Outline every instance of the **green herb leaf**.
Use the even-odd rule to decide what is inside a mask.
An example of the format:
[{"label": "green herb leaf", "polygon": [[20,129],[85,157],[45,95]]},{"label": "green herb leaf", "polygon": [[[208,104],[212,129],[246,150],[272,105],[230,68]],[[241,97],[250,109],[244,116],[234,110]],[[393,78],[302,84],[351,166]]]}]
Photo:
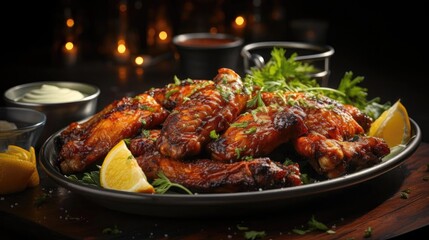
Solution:
[{"label": "green herb leaf", "polygon": [[314,214],[308,222],[308,226],[311,228],[317,229],[322,231],[326,231],[330,229],[324,224],[320,222],[315,219]]},{"label": "green herb leaf", "polygon": [[409,193],[410,195],[411,191],[410,189],[404,189],[406,190],[402,190],[400,193],[401,198],[404,199],[408,199],[409,197]]},{"label": "green herb leaf", "polygon": [[364,238],[368,238],[372,236],[372,231],[373,231],[371,227],[368,227],[364,232]]},{"label": "green herb leaf", "polygon": [[248,240],[253,240],[262,238],[266,236],[266,235],[265,231],[248,231],[244,233],[244,238]]},{"label": "green herb leaf", "polygon": [[152,185],[155,189],[156,193],[160,194],[164,194],[165,193],[172,187],[178,188],[191,195],[193,194],[190,190],[183,186],[177,183],[174,183],[169,180],[161,170],[159,173],[158,171],[158,178],[155,179],[152,183]]},{"label": "green herb leaf", "polygon": [[210,135],[209,135],[211,139],[214,139],[215,140],[219,138],[220,136],[221,135],[217,134],[215,130],[211,130],[213,131],[210,131]]},{"label": "green herb leaf", "polygon": [[80,177],[80,180],[78,176],[73,174],[74,175],[64,176],[72,180],[80,183],[94,186],[99,187],[101,187],[100,182],[99,170],[94,170],[96,171],[84,172],[81,178]]},{"label": "green herb leaf", "polygon": [[271,59],[260,69],[255,67],[250,69],[250,74],[247,74],[244,79],[245,86],[254,85],[265,88],[265,91],[272,92],[276,90],[298,91],[309,86],[318,87],[317,81],[309,77],[309,73],[312,73],[316,71],[315,67],[306,63],[300,62],[295,60],[297,54],[293,53],[288,59],[285,55],[287,51],[283,48],[274,47],[271,53]]},{"label": "green herb leaf", "polygon": [[115,226],[111,228],[109,227],[102,230],[102,233],[105,234],[114,235],[118,235],[122,233],[122,232],[117,226],[116,224]]},{"label": "green herb leaf", "polygon": [[244,81],[246,89],[260,89],[258,94],[247,102],[247,107],[254,107],[262,102],[257,99],[260,97],[260,92],[292,91],[297,92],[310,92],[314,94],[319,94],[327,96],[344,104],[350,104],[355,106],[372,118],[376,120],[384,111],[390,107],[391,103],[380,104],[380,98],[375,98],[368,101],[368,90],[360,85],[365,79],[361,76],[354,77],[351,71],[345,73],[337,89],[325,87],[321,87],[316,80],[311,78],[309,73],[314,73],[316,68],[310,64],[296,61],[296,53],[291,54],[289,58],[285,57],[286,49],[276,48],[272,48],[271,59],[261,68],[252,67],[249,73],[245,76]]},{"label": "green herb leaf", "polygon": [[238,223],[236,226],[238,230],[243,231],[245,231],[249,229],[248,227],[239,225]]},{"label": "green herb leaf", "polygon": [[244,122],[235,122],[230,125],[231,127],[244,128],[248,126],[249,124],[250,123],[246,121]]},{"label": "green herb leaf", "polygon": [[47,199],[51,197],[51,195],[44,193],[43,194],[38,196],[34,201],[34,205],[37,207],[39,207],[47,201]]},{"label": "green herb leaf", "polygon": [[181,81],[175,74],[174,79],[174,84],[177,86],[181,85]]},{"label": "green herb leaf", "polygon": [[335,231],[331,230],[333,229],[330,229],[324,224],[320,222],[315,219],[314,214],[309,221],[307,223],[307,229],[292,229],[292,232],[297,233],[295,234],[303,235],[309,232],[316,230],[323,231],[329,234],[335,234]]},{"label": "green herb leaf", "polygon": [[253,126],[253,127],[250,128],[245,131],[244,130],[244,134],[252,134],[256,132],[257,130],[257,128]]}]

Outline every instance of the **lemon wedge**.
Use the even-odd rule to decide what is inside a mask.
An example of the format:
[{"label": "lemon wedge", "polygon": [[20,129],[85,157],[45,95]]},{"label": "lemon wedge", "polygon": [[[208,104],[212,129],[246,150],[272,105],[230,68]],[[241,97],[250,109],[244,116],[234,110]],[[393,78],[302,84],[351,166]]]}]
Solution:
[{"label": "lemon wedge", "polygon": [[144,173],[138,164],[137,161],[128,148],[123,140],[122,140],[114,146],[108,153],[103,162],[100,171],[100,183],[103,188],[125,191],[134,192],[154,193],[155,191],[153,186],[148,182]]},{"label": "lemon wedge", "polygon": [[30,149],[29,154],[30,152],[30,157],[29,161],[35,165],[36,166],[35,170],[30,177],[30,179],[28,183],[28,187],[33,187],[38,186],[40,182],[40,178],[37,169],[37,160],[35,150],[31,145]]},{"label": "lemon wedge", "polygon": [[36,160],[34,148],[31,147],[30,151],[14,145],[9,145],[5,152],[0,153],[0,194],[7,194],[19,192],[24,190],[28,187],[33,187],[39,185],[39,176],[37,170],[36,164]]},{"label": "lemon wedge", "polygon": [[383,138],[386,142],[390,148],[403,144],[406,144],[409,140],[411,136],[411,126],[409,117],[406,109],[400,101],[399,99],[398,101],[380,115],[372,124],[369,131],[368,135],[371,136]]}]

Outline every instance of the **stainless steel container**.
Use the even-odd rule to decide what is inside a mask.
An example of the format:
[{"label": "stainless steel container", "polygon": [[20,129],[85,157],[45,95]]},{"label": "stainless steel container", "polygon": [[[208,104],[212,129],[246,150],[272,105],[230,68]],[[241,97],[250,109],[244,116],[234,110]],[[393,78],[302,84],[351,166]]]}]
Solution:
[{"label": "stainless steel container", "polygon": [[326,45],[320,45],[301,42],[275,41],[269,41],[267,42],[261,42],[251,43],[244,46],[241,51],[241,55],[243,58],[243,63],[245,72],[248,73],[252,67],[259,68],[264,66],[266,60],[269,60],[271,51],[274,47],[285,48],[287,54],[291,54],[296,53],[297,55],[295,58],[296,61],[302,61],[314,65],[319,71],[310,75],[312,77],[320,81],[321,86],[328,86],[328,81],[330,73],[330,68],[329,64],[330,58],[335,52],[332,46]]},{"label": "stainless steel container", "polygon": [[[38,145],[39,147],[49,136],[73,122],[80,121],[89,117],[95,113],[97,108],[97,102],[100,91],[98,87],[88,84],[75,82],[47,81],[45,82],[35,82],[16,86],[9,89],[4,93],[4,98],[7,106],[33,109],[45,113],[47,118],[44,130]],[[82,99],[69,102],[57,103],[32,103],[20,101],[24,94],[39,88],[44,84],[56,86],[62,88],[68,88],[81,92],[85,97]]]}]

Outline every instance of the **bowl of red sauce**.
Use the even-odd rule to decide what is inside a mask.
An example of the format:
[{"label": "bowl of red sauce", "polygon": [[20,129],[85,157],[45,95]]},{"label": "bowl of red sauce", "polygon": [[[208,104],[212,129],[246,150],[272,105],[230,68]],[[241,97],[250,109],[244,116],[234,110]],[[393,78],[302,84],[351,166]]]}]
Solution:
[{"label": "bowl of red sauce", "polygon": [[239,73],[242,71],[240,56],[241,48],[244,42],[242,38],[233,35],[221,33],[187,33],[185,34],[176,35],[173,39],[173,43],[178,57],[177,58],[179,65],[179,77],[183,78],[202,79],[211,79],[217,75],[217,70],[224,67],[229,68]]}]

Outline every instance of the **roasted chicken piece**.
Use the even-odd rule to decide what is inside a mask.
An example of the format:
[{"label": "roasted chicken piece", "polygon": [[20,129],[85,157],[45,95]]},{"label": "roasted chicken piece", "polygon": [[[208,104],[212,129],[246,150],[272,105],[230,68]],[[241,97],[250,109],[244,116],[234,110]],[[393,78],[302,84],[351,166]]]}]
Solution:
[{"label": "roasted chicken piece", "polygon": [[312,132],[304,136],[299,138],[294,142],[295,150],[302,156],[309,160],[309,162],[317,172],[329,178],[335,178],[345,174],[366,168],[374,165],[380,162],[382,157],[388,154],[390,150],[385,142],[379,138],[359,135],[346,141],[341,141],[328,138],[316,132]]},{"label": "roasted chicken piece", "polygon": [[195,93],[203,89],[213,89],[215,85],[213,81],[209,80],[195,80],[187,79],[182,81],[178,84],[171,83],[162,88],[157,88],[149,89],[146,93],[151,96],[160,104],[166,109],[171,110],[182,103],[183,101],[188,100],[189,97]]},{"label": "roasted chicken piece", "polygon": [[120,100],[115,101],[84,123],[71,123],[60,135],[56,143],[59,147],[59,162],[61,171],[65,174],[83,171],[87,167],[98,160],[102,159],[114,145],[122,139],[136,136],[140,132],[142,128],[152,128],[161,124],[167,116],[168,112],[150,96],[146,94],[141,94],[135,97],[125,97]]},{"label": "roasted chicken piece", "polygon": [[136,159],[150,182],[157,178],[159,172],[163,172],[170,181],[183,185],[195,193],[222,193],[233,192],[256,191],[262,189],[269,189],[301,185],[300,172],[297,164],[285,166],[272,161],[268,158],[260,158],[247,161],[240,161],[232,163],[225,163],[208,159],[177,160],[161,155],[158,151],[155,144],[157,135],[161,133],[157,130],[145,131],[142,137],[131,139],[129,147]]},{"label": "roasted chicken piece", "polygon": [[308,129],[308,133],[298,138],[293,140],[294,148],[299,155],[307,159],[314,169],[320,174],[330,178],[334,178],[356,170],[371,166],[381,161],[381,159],[391,151],[385,141],[379,138],[365,136],[365,129],[354,119],[356,118],[366,126],[371,119],[366,117],[358,109],[351,107],[346,107],[342,104],[327,97],[310,94],[287,92],[283,96],[272,93],[263,93],[262,98],[265,104],[274,104],[300,106],[306,114],[304,122]]},{"label": "roasted chicken piece", "polygon": [[215,160],[227,162],[233,162],[245,158],[250,158],[266,156],[271,153],[274,149],[290,140],[307,133],[307,128],[304,123],[305,114],[300,107],[279,106],[274,104],[267,107],[260,107],[250,112],[246,112],[239,116],[219,138],[208,144],[208,149],[211,154],[211,158]]},{"label": "roasted chicken piece", "polygon": [[248,96],[243,90],[243,84],[239,75],[230,69],[224,68],[220,68],[214,80],[215,88],[204,88],[189,96],[187,101],[184,101],[175,108],[167,118],[162,126],[161,135],[157,142],[157,146],[159,150],[163,155],[176,159],[180,159],[199,154],[204,147],[210,140],[209,136],[211,131],[219,132],[225,130],[234,119],[244,110]]}]

